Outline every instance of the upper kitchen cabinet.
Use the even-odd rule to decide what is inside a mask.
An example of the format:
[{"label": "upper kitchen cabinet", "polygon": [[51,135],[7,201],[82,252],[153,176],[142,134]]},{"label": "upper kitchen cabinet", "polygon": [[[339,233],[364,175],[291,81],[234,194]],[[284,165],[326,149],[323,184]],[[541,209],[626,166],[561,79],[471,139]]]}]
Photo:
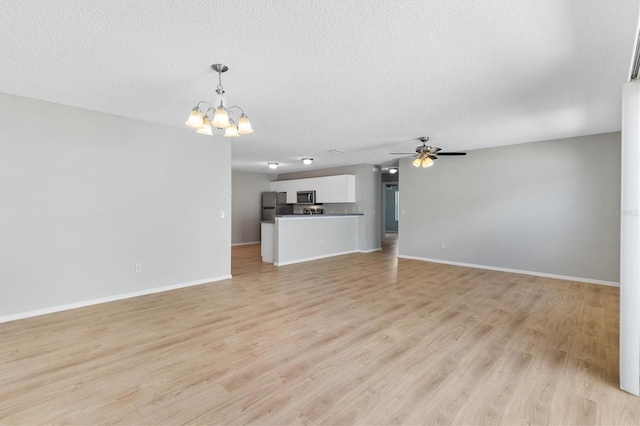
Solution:
[{"label": "upper kitchen cabinet", "polygon": [[270,183],[270,190],[278,192],[287,192],[287,204],[295,204],[297,201],[297,191],[316,191],[316,203],[348,203],[355,202],[355,175],[338,175],[336,176],[330,176],[301,179],[296,179],[281,181],[275,181]]},{"label": "upper kitchen cabinet", "polygon": [[270,182],[270,190],[277,192],[286,192],[287,204],[295,204],[297,200],[297,194],[296,194],[298,190],[294,180],[289,180],[287,181],[276,181]]},{"label": "upper kitchen cabinet", "polygon": [[329,202],[324,200],[330,199],[330,188],[327,183],[328,177],[322,177],[318,178],[314,178],[314,189],[316,192],[316,203],[322,203]]},{"label": "upper kitchen cabinet", "polygon": [[356,202],[355,186],[356,187],[354,175],[341,175],[337,177],[338,179],[333,188],[335,188],[333,194],[334,198],[341,199],[337,202]]},{"label": "upper kitchen cabinet", "polygon": [[322,192],[317,193],[317,202],[322,203],[350,203],[356,201],[355,194],[355,175],[338,175],[336,176],[330,176],[322,178],[323,182],[322,188]]},{"label": "upper kitchen cabinet", "polygon": [[283,189],[284,186],[283,185],[284,181],[273,181],[271,182],[270,183],[270,191],[281,192],[285,192]]}]

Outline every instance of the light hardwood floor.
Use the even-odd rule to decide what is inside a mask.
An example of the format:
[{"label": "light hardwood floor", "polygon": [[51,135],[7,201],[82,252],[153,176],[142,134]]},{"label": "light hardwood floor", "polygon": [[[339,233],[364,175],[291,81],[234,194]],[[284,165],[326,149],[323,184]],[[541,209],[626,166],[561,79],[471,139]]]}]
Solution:
[{"label": "light hardwood floor", "polygon": [[0,422],[4,424],[85,424],[108,423],[143,424],[528,424],[639,424],[640,399],[618,390],[618,288],[422,262],[396,259],[394,240],[388,240],[382,252],[348,255],[278,268],[260,262],[259,245],[233,248],[233,279],[214,283],[23,320],[0,324]]}]

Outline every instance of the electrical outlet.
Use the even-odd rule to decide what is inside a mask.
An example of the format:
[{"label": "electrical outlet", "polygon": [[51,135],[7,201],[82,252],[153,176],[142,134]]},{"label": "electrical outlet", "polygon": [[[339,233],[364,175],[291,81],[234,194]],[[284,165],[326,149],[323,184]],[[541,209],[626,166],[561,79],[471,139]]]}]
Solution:
[{"label": "electrical outlet", "polygon": [[322,245],[323,244],[323,240],[321,240],[323,239],[319,240],[319,244]]},{"label": "electrical outlet", "polygon": [[138,273],[142,271],[142,265],[140,264],[136,264],[135,267],[135,272]]},{"label": "electrical outlet", "polygon": [[446,246],[445,242],[442,242],[441,245],[441,249],[445,249],[446,247]]},{"label": "electrical outlet", "polygon": [[401,213],[402,216],[406,215],[405,214],[405,210],[402,210]]},{"label": "electrical outlet", "polygon": [[225,217],[225,213],[224,211],[220,211],[220,218],[224,218]]}]

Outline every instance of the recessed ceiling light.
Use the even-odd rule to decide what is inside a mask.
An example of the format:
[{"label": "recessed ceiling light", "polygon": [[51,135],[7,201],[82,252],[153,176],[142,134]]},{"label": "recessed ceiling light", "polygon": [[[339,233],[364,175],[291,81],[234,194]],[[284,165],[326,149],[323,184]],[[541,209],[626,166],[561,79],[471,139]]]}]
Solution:
[{"label": "recessed ceiling light", "polygon": [[398,172],[398,169],[394,167],[388,169],[389,173],[394,174]]},{"label": "recessed ceiling light", "polygon": [[314,162],[313,158],[302,158],[302,160],[303,164],[308,165],[312,164],[313,160]]},{"label": "recessed ceiling light", "polygon": [[274,169],[276,169],[278,167],[279,163],[271,162],[269,163],[267,163],[269,168]]}]

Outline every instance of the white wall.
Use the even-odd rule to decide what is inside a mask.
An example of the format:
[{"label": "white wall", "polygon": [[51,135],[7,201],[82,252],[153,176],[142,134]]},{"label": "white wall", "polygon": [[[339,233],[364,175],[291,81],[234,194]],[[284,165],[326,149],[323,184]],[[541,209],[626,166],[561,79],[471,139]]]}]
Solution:
[{"label": "white wall", "polygon": [[400,192],[399,255],[573,277],[615,284],[619,283],[619,264],[620,218],[612,213],[620,208],[620,132],[470,151],[466,157],[441,157],[431,169],[417,169],[411,165],[411,158],[401,159]]},{"label": "white wall", "polygon": [[[231,197],[230,145],[224,137],[213,140],[192,131],[8,95],[0,94],[0,317],[6,320],[37,311],[140,292],[148,292],[160,287],[218,279],[230,275]],[[142,264],[142,272],[135,273],[135,264]],[[226,211],[225,219],[220,218],[220,211]]]},{"label": "white wall", "polygon": [[381,239],[380,230],[382,226],[381,197],[381,173],[380,166],[365,164],[312,170],[282,174],[278,174],[277,180],[285,180],[349,174],[355,175],[356,203],[324,203],[323,208],[326,213],[364,213],[364,218],[359,235],[359,248],[364,251],[381,249]]},{"label": "white wall", "polygon": [[271,174],[241,172],[239,171],[232,171],[232,244],[239,244],[255,242],[260,242],[261,198],[262,192],[269,191],[269,183],[275,176]]},{"label": "white wall", "polygon": [[621,388],[636,395],[640,395],[640,232],[640,122],[640,81],[636,81],[625,84],[623,91],[622,148],[622,192],[620,213],[621,217],[621,260],[620,267],[621,271],[620,290],[620,376]]}]

